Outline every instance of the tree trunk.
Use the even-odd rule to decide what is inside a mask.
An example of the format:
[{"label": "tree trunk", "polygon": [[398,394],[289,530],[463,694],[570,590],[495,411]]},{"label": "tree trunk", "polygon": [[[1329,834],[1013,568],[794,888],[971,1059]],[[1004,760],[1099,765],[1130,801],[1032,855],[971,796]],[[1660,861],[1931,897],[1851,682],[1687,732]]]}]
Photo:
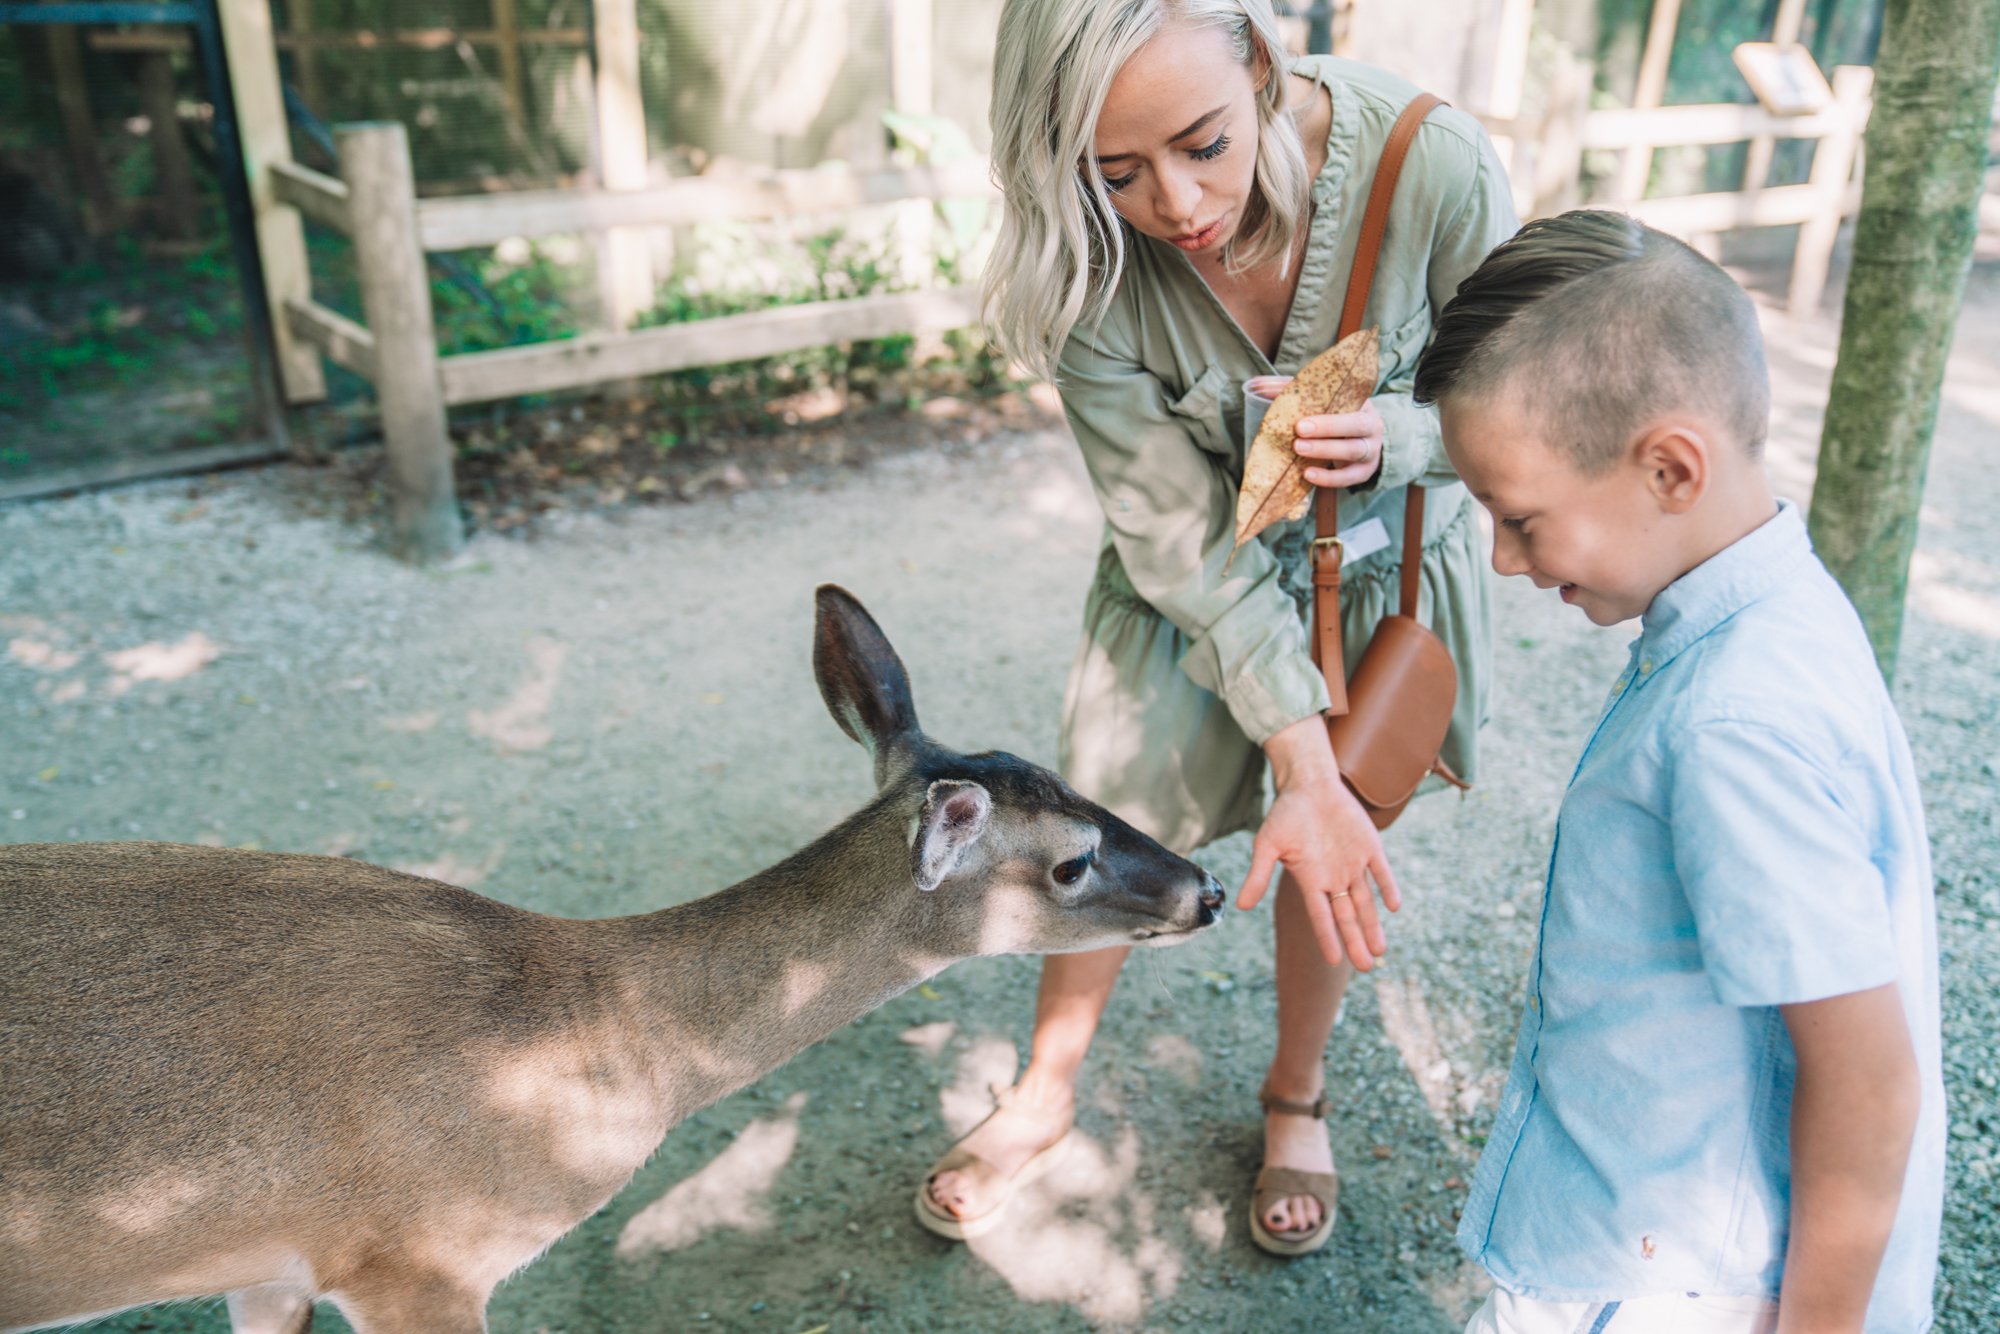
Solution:
[{"label": "tree trunk", "polygon": [[1884,677],[1893,680],[1923,481],[1944,372],[1973,251],[2000,47],[2000,0],[1887,0],[1875,77],[1873,113],[1866,134],[1866,168],[1836,366],[1824,425],[1809,525],[1819,554],[1847,591],[1866,626]]}]

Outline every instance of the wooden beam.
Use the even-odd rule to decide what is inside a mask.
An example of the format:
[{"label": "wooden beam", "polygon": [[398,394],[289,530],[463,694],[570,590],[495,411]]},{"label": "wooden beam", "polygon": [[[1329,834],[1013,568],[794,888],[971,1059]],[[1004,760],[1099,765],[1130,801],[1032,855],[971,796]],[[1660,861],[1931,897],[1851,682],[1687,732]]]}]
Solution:
[{"label": "wooden beam", "polygon": [[293,339],[284,309],[287,297],[310,299],[310,274],[299,212],[275,199],[272,183],[272,166],[292,162],[287,119],[274,46],[271,13],[267,0],[216,0],[226,60],[237,109],[245,172],[250,192],[279,372],[286,401],[296,403],[324,400],[326,393],[324,374],[314,349]]},{"label": "wooden beam", "polygon": [[316,302],[293,297],[287,299],[285,310],[290,330],[294,336],[314,346],[329,359],[372,382],[377,378],[377,356],[375,338],[364,326]]},{"label": "wooden beam", "polygon": [[491,0],[492,15],[505,111],[511,126],[516,132],[525,133],[526,118],[523,73],[520,51],[521,43],[516,21],[515,0]]},{"label": "wooden beam", "polygon": [[[510,38],[506,30],[462,30],[441,28],[395,32],[290,31],[274,34],[275,48],[296,53],[333,49],[360,49],[409,48],[431,50],[454,48],[461,40],[474,46],[503,48]],[[174,29],[139,29],[126,31],[90,31],[89,44],[94,51],[156,51],[183,52],[193,49],[186,32]],[[527,28],[512,31],[511,41],[522,46],[585,46],[587,37],[583,29],[549,29]]]},{"label": "wooden beam", "polygon": [[[1630,201],[1592,206],[1626,213],[1647,225],[1676,236],[1689,236],[1752,227],[1763,227],[1803,223],[1817,215],[1824,204],[1820,187],[1807,184],[1772,188],[1753,193],[1731,192]],[[1851,213],[1859,207],[1859,187],[1851,184],[1839,198],[1843,213]]]},{"label": "wooden beam", "polygon": [[270,171],[273,198],[279,203],[295,208],[302,214],[345,235],[352,235],[353,229],[349,190],[344,182],[291,161],[271,164]]},{"label": "wooden beam", "polygon": [[583,232],[617,226],[660,226],[840,211],[914,198],[996,197],[986,158],[978,158],[944,166],[861,173],[842,170],[801,170],[778,172],[761,181],[736,181],[697,177],[630,193],[575,191],[541,191],[426,199],[417,206],[426,250],[451,250],[490,245],[513,236],[532,237]]},{"label": "wooden beam", "polygon": [[[1662,101],[1674,43],[1681,0],[1654,0],[1634,98],[1634,110],[1646,110],[1658,107]],[[1653,147],[1649,144],[1634,146],[1626,150],[1616,182],[1614,198],[1621,201],[1642,200],[1650,174]]]},{"label": "wooden beam", "polygon": [[1843,128],[1846,113],[1836,108],[1805,116],[1777,118],[1758,105],[1726,103],[1635,109],[1604,109],[1588,112],[1583,127],[1583,147],[1609,149],[1734,143],[1762,135],[1784,138],[1819,138]]},{"label": "wooden beam", "polygon": [[446,402],[455,405],[551,391],[693,367],[746,360],[842,342],[918,331],[962,327],[980,321],[977,289],[962,287],[804,304],[646,329],[628,334],[596,334],[571,340],[444,357],[439,364]]},{"label": "wooden beam", "polygon": [[47,24],[45,31],[59,114],[72,168],[83,205],[83,220],[86,233],[94,238],[110,235],[121,223],[119,202],[100,148],[96,120],[84,73],[76,26],[65,24]]},{"label": "wooden beam", "polygon": [[194,241],[199,227],[199,203],[186,142],[178,116],[171,57],[167,53],[153,52],[140,56],[141,103],[150,122],[148,136],[162,204],[163,231],[175,241]]},{"label": "wooden beam", "polygon": [[[312,47],[294,48],[295,68],[298,76],[299,92],[308,107],[316,114],[324,115],[326,109],[320,77],[320,66]],[[289,34],[279,34],[280,42],[287,35],[308,35],[316,30],[313,11],[313,0],[287,0],[286,6]]]},{"label": "wooden beam", "polygon": [[[592,12],[597,61],[595,88],[597,168],[600,187],[615,194],[642,191],[648,186],[646,125],[640,87],[639,36],[636,0],[593,0]],[[622,332],[654,305],[655,295],[648,241],[642,230],[618,226],[596,234],[597,268],[603,321],[611,331]]]},{"label": "wooden beam", "polygon": [[1852,180],[1855,161],[1869,116],[1875,70],[1867,66],[1838,66],[1834,72],[1835,111],[1843,117],[1843,125],[1816,144],[1807,189],[1815,194],[1818,204],[1803,222],[1796,240],[1787,311],[1793,318],[1806,318],[1817,312],[1843,216],[1859,210],[1860,184]]},{"label": "wooden beam", "polygon": [[375,387],[389,467],[392,510],[391,548],[398,557],[418,564],[447,558],[463,546],[463,528],[454,493],[452,445],[446,431],[428,274],[416,222],[414,182],[405,129],[400,123],[345,124],[335,129],[341,176],[350,191],[354,249],[367,327],[375,345]]}]

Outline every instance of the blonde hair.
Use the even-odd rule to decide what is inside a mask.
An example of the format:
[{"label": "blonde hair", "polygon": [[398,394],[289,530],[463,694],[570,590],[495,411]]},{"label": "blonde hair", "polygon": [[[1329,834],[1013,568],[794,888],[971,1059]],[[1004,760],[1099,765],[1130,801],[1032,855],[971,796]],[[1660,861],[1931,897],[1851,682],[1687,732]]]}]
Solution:
[{"label": "blonde hair", "polygon": [[1307,208],[1310,187],[1305,149],[1288,106],[1285,48],[1268,0],[1006,0],[999,25],[992,108],[993,168],[1003,194],[1003,218],[993,250],[984,267],[983,298],[988,320],[1007,355],[1033,373],[1052,380],[1062,344],[1079,321],[1101,319],[1123,270],[1125,231],[1093,152],[1096,122],[1112,83],[1129,57],[1169,25],[1223,28],[1230,36],[1237,58],[1253,68],[1262,61],[1268,72],[1256,95],[1258,138],[1253,185],[1242,223],[1222,254],[1232,272],[1271,263],[1287,265]]}]

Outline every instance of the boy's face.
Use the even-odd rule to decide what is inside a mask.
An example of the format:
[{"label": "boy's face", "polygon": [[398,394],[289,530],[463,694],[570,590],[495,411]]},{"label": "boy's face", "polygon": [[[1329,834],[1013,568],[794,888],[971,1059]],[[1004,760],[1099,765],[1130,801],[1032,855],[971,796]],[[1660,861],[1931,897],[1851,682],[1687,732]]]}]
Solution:
[{"label": "boy's face", "polygon": [[1653,472],[1634,451],[1600,474],[1585,474],[1546,437],[1546,427],[1504,387],[1473,398],[1451,397],[1439,404],[1444,442],[1456,472],[1495,520],[1493,566],[1502,575],[1527,575],[1538,588],[1558,588],[1563,601],[1581,608],[1594,624],[1608,626],[1642,615],[1655,595],[1682,573],[1678,544],[1657,531],[1670,516],[1663,508]]}]

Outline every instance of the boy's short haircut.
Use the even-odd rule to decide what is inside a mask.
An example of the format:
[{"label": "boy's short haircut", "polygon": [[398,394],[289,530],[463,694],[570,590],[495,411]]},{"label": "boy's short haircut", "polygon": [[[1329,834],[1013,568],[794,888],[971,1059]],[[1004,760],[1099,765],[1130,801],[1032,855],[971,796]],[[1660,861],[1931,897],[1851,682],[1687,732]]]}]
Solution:
[{"label": "boy's short haircut", "polygon": [[1612,211],[1579,210],[1529,223],[1499,247],[1462,283],[1439,317],[1434,340],[1419,362],[1414,389],[1419,404],[1488,392],[1510,382],[1581,472],[1598,474],[1612,466],[1647,422],[1677,409],[1696,409],[1719,420],[1753,457],[1761,452],[1769,420],[1769,384],[1756,312],[1746,293],[1719,267],[1680,241]]}]

